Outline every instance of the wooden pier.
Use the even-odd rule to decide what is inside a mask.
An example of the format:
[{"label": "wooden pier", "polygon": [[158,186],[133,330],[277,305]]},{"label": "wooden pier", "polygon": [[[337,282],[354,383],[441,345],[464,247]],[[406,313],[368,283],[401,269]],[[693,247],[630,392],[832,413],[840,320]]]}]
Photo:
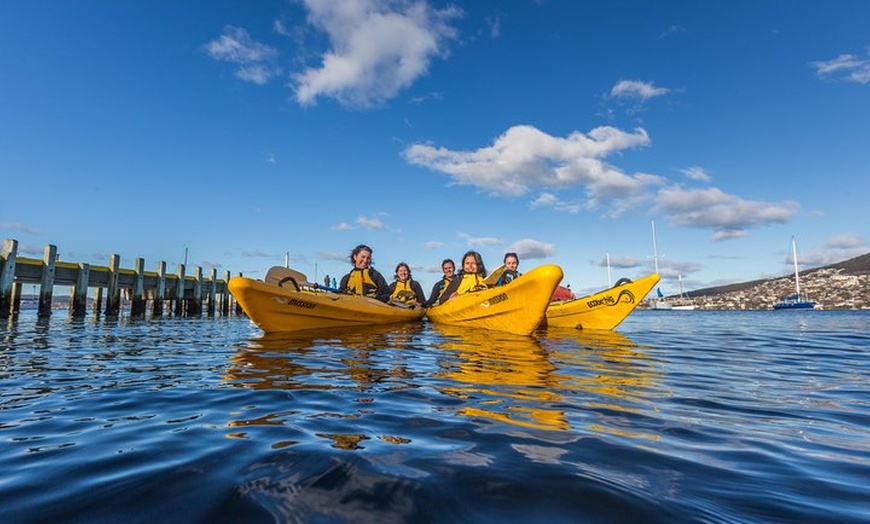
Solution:
[{"label": "wooden pier", "polygon": [[[27,284],[39,284],[38,317],[50,317],[52,310],[53,291],[55,286],[70,286],[69,315],[75,318],[85,316],[88,308],[88,293],[90,288],[95,288],[92,307],[93,313],[98,316],[103,312],[108,317],[119,317],[122,309],[122,293],[130,304],[129,314],[131,318],[145,318],[151,301],[151,317],[163,316],[165,311],[176,316],[202,316],[204,309],[208,316],[213,316],[219,311],[224,316],[240,312],[237,303],[231,307],[232,299],[227,286],[231,274],[227,270],[223,279],[218,279],[216,269],[212,269],[210,278],[204,278],[202,268],[196,267],[193,275],[186,275],[185,265],[179,263],[176,274],[167,274],[167,262],[158,262],[156,271],[145,271],[145,260],[137,257],[131,269],[121,268],[120,255],[111,255],[108,266],[97,266],[84,263],[58,261],[57,246],[45,245],[43,259],[18,257],[18,241],[7,238],[0,251],[0,318],[16,317],[20,310],[23,286]],[[104,310],[102,304],[104,289],[106,298]]]}]

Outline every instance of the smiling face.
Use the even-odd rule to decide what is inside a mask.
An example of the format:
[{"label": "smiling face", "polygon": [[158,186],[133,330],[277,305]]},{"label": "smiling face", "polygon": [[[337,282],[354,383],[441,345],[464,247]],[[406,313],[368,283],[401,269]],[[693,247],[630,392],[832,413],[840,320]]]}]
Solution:
[{"label": "smiling face", "polygon": [[463,272],[469,274],[478,272],[478,265],[476,259],[473,255],[466,255],[463,261]]},{"label": "smiling face", "polygon": [[354,267],[357,269],[368,269],[371,263],[372,252],[368,250],[361,250],[353,256]]},{"label": "smiling face", "polygon": [[451,262],[447,262],[449,263],[444,263],[442,266],[442,270],[444,277],[448,278],[452,278],[454,276],[455,270],[454,264]]},{"label": "smiling face", "polygon": [[504,265],[506,270],[514,271],[517,269],[519,262],[517,258],[513,256],[507,256],[504,261]]},{"label": "smiling face", "polygon": [[404,282],[408,280],[410,276],[410,272],[407,266],[401,264],[396,271],[396,275],[398,280]]}]

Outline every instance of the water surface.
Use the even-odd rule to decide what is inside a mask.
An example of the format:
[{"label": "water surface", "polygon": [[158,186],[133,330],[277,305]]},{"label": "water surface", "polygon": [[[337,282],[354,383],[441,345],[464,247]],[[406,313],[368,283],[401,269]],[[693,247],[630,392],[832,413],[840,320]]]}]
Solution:
[{"label": "water surface", "polygon": [[69,321],[61,315],[39,322],[30,311],[0,329],[0,522],[610,522],[869,522],[870,512],[870,316],[867,312],[636,312],[612,334],[550,329],[529,337],[435,326],[427,323],[268,337],[244,318]]}]

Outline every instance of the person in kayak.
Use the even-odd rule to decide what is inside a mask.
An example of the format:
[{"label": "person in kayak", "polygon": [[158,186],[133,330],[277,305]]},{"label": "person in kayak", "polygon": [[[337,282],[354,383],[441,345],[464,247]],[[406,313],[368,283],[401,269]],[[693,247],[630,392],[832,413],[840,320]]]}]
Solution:
[{"label": "person in kayak", "polygon": [[486,269],[480,254],[473,250],[465,253],[462,259],[462,270],[457,277],[453,279],[444,291],[438,301],[439,304],[442,304],[454,296],[487,288],[485,281],[486,275]]},{"label": "person in kayak", "polygon": [[421,307],[426,301],[426,299],[421,285],[411,277],[411,270],[407,263],[401,261],[396,267],[394,276],[395,280],[390,285],[390,302],[405,306]]},{"label": "person in kayak", "polygon": [[502,286],[512,281],[521,275],[517,270],[519,262],[518,255],[512,251],[505,254],[503,262],[504,264],[504,269],[502,273],[499,277],[495,285],[496,286]]},{"label": "person in kayak", "polygon": [[350,256],[350,260],[353,265],[353,269],[340,280],[339,292],[370,297],[386,302],[390,300],[390,288],[382,274],[375,269],[371,267],[373,251],[368,245],[360,244],[354,248]]},{"label": "person in kayak", "polygon": [[430,307],[436,304],[446,288],[454,278],[455,270],[455,264],[452,259],[449,258],[442,261],[441,266],[443,277],[433,285],[429,298],[425,304],[426,307]]}]

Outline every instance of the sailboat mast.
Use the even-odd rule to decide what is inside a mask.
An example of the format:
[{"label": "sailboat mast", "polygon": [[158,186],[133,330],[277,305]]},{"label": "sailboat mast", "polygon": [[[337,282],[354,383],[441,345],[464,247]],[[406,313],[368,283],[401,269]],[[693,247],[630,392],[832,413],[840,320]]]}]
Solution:
[{"label": "sailboat mast", "polygon": [[651,223],[652,229],[653,252],[653,256],[655,272],[657,275],[659,272],[657,257],[657,252],[656,239],[654,219]]},{"label": "sailboat mast", "polygon": [[795,275],[796,292],[798,296],[799,300],[801,296],[799,280],[799,275],[797,258],[796,249],[796,240],[794,234],[792,237],[793,259]]}]

